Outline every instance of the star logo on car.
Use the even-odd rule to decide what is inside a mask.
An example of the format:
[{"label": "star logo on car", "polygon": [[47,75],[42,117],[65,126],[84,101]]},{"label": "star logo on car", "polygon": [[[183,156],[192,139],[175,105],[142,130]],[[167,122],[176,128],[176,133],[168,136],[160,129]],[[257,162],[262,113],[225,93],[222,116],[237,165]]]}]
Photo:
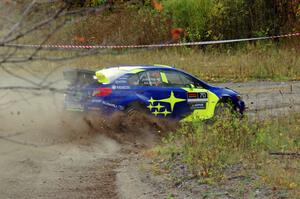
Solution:
[{"label": "star logo on car", "polygon": [[148,108],[151,110],[153,109],[157,109],[159,111],[163,108],[165,107],[163,106],[159,103],[157,104],[159,105],[153,106],[153,105],[151,102],[147,107]]},{"label": "star logo on car", "polygon": [[165,109],[165,111],[161,113],[164,114],[165,118],[168,114],[170,114],[172,113],[166,110],[168,109]]},{"label": "star logo on car", "polygon": [[158,111],[160,111],[162,107],[163,108],[165,107],[160,105],[162,104],[158,103],[158,105],[154,107],[157,108]]},{"label": "star logo on car", "polygon": [[[152,112],[156,117],[158,114],[162,114],[166,116],[172,113],[174,109],[176,103],[182,102],[187,100],[186,99],[178,98],[175,96],[173,91],[172,91],[169,98],[157,99],[153,99],[153,97],[152,97],[148,100],[149,104],[147,107],[148,108],[149,108],[151,112],[153,108],[156,111]],[[165,107],[161,105],[161,102],[165,103],[169,103],[170,104],[171,112],[168,111]],[[162,112],[159,111],[163,108],[165,108],[164,111]],[[157,101],[158,103],[155,107],[154,105]]]},{"label": "star logo on car", "polygon": [[149,110],[150,108],[150,111],[155,107],[151,104],[153,103],[150,103],[147,107]]},{"label": "star logo on car", "polygon": [[156,116],[160,113],[156,110],[153,112],[152,113]]},{"label": "star logo on car", "polygon": [[186,101],[186,99],[178,98],[176,98],[173,91],[172,91],[169,98],[168,98],[157,100],[159,102],[164,102],[169,103],[171,107],[171,111],[175,110],[174,109],[175,104],[181,102]]}]

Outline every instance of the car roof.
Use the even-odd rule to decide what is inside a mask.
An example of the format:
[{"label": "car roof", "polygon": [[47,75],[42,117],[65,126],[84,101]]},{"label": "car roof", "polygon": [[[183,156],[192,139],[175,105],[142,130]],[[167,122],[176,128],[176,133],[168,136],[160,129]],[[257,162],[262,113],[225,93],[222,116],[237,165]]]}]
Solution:
[{"label": "car roof", "polygon": [[158,69],[174,69],[173,67],[165,65],[159,65],[155,64],[157,65],[123,65],[107,67],[100,70],[96,71],[96,77],[98,73],[99,78],[100,76],[104,76],[105,78],[106,83],[108,83],[112,82],[123,75],[127,74],[128,73],[137,73],[145,70]]},{"label": "car roof", "polygon": [[[179,71],[191,76],[191,75],[180,69],[178,69],[172,66],[156,64],[151,64],[153,65],[120,65],[103,68],[104,69],[99,70],[99,72],[104,72],[106,76],[112,76],[107,78],[111,79],[110,80],[110,82],[112,82],[121,76],[127,73],[132,73],[134,70],[134,73],[138,73],[139,71],[144,69],[148,70],[155,69],[165,69]],[[210,86],[207,83],[197,78],[199,81],[203,83],[203,85]]]},{"label": "car roof", "polygon": [[159,69],[174,68],[174,67],[166,65],[152,64],[154,65],[120,65],[108,67],[105,69],[113,69],[124,70],[129,71],[137,69]]}]

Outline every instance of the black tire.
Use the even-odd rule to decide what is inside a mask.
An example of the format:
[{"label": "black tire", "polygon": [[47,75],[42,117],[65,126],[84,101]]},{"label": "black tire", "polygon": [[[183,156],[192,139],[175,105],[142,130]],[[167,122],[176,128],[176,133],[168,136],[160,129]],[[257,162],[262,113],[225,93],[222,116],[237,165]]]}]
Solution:
[{"label": "black tire", "polygon": [[230,116],[230,117],[235,115],[234,112],[235,112],[233,107],[232,103],[228,102],[219,102],[216,106],[214,113],[214,119],[222,118],[223,117]]},{"label": "black tire", "polygon": [[135,103],[130,105],[126,108],[125,112],[127,116],[127,120],[126,118],[127,124],[135,125],[133,126],[143,129],[151,129],[151,131],[154,130],[159,130],[163,129],[163,127],[160,119],[157,118],[153,115],[151,113],[147,108],[140,104],[137,104]]},{"label": "black tire", "polygon": [[136,117],[142,115],[147,114],[147,109],[145,108],[141,105],[137,103],[135,103],[130,105],[126,108],[125,112],[127,116],[128,115],[130,117]]}]

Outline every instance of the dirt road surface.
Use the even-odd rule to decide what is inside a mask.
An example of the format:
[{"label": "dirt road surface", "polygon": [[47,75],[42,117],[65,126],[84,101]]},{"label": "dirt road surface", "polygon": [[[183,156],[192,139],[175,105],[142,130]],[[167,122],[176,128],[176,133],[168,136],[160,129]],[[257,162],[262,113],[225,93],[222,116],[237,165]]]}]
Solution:
[{"label": "dirt road surface", "polygon": [[[168,193],[155,189],[139,176],[139,165],[131,165],[138,160],[138,151],[157,142],[159,136],[154,132],[146,132],[136,135],[126,135],[126,133],[112,132],[118,135],[111,136],[108,134],[109,128],[92,128],[80,115],[64,113],[62,106],[63,102],[63,94],[44,90],[4,89],[0,89],[0,198],[159,198],[166,197]],[[286,113],[290,111],[300,110],[300,82],[250,82],[248,83],[233,83],[221,84],[241,92],[249,108],[249,114],[262,116]],[[6,87],[33,86],[0,70],[0,88]],[[64,88],[66,84],[62,80],[52,86],[59,88]],[[128,136],[132,138],[126,140]]]}]

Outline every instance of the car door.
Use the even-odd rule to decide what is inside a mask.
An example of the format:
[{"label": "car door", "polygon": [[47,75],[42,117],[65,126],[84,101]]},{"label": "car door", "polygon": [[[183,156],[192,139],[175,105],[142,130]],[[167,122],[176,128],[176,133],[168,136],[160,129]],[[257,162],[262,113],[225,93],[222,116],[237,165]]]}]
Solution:
[{"label": "car door", "polygon": [[169,89],[174,91],[174,94],[186,99],[186,100],[174,109],[174,114],[178,117],[186,117],[186,120],[201,119],[208,119],[214,116],[214,112],[215,106],[218,100],[218,98],[215,94],[204,88],[199,83],[197,79],[182,72],[177,70],[173,70],[169,69],[170,70],[163,70],[161,71],[163,79],[164,86],[168,87]]},{"label": "car door", "polygon": [[[184,105],[187,112],[188,108],[186,105],[186,91],[178,87],[172,87],[166,86],[164,82],[165,78],[163,71],[155,69],[151,70],[148,70],[140,73],[135,76],[132,76],[129,81],[137,96],[139,100],[154,116],[161,117],[179,117],[178,110],[184,110]],[[178,108],[181,107],[181,109]]]}]

